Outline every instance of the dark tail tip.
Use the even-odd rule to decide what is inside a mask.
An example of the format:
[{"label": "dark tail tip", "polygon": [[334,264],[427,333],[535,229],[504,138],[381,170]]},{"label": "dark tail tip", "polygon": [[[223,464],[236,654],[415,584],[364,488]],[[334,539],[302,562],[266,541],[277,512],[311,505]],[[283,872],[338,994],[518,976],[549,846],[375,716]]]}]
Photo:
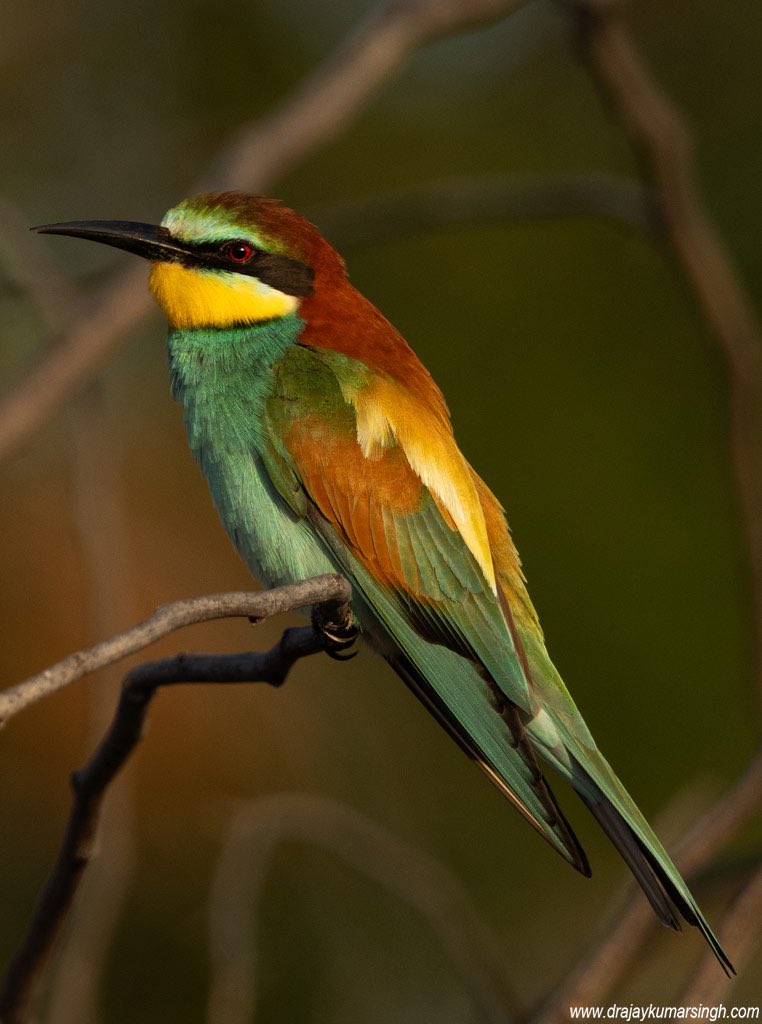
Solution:
[{"label": "dark tail tip", "polygon": [[657,857],[638,837],[614,805],[602,793],[596,801],[579,793],[632,872],[662,923],[678,932],[682,930],[676,911],[691,925],[699,929],[727,977],[731,978],[736,975],[735,968],[701,913],[686,887],[678,888]]}]

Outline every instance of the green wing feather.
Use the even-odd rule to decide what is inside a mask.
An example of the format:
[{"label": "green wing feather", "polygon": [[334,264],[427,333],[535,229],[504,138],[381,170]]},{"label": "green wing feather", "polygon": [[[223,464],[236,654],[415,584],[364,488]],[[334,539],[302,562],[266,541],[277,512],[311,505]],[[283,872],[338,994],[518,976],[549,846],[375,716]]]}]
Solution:
[{"label": "green wing feather", "polygon": [[725,971],[733,970],[681,876],[635,804],[597,748],[581,716],[549,658],[521,578],[516,586],[516,570],[496,596],[462,537],[444,517],[438,504],[393,443],[374,459],[364,457],[357,442],[357,423],[337,378],[335,356],[328,362],[312,350],[297,347],[286,352],[275,371],[278,383],[268,404],[269,442],[262,456],[276,488],[298,516],[306,516],[353,585],[358,617],[380,651],[466,751],[475,759],[545,839],[581,872],[589,874],[587,859],[538,767],[539,753],[574,786],[618,849],[665,925],[679,928],[672,904],[702,931]]}]

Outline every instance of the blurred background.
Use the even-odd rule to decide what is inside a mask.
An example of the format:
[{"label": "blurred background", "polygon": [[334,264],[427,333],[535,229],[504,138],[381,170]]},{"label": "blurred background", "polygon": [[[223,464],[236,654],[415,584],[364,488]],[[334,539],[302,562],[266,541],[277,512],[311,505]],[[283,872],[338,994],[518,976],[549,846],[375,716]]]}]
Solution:
[{"label": "blurred background", "polygon": [[[401,330],[446,391],[461,448],[505,505],[553,656],[604,751],[646,813],[672,841],[747,763],[759,738],[752,682],[746,582],[726,447],[727,398],[723,362],[670,256],[646,230],[590,217],[557,220],[476,222],[344,247],[353,281]],[[256,915],[257,1022],[470,1022],[491,1019],[437,927],[366,870],[325,849],[315,822],[334,801],[440,862],[494,936],[505,983],[523,1008],[539,1004],[614,916],[626,869],[574,795],[556,788],[593,864],[593,880],[579,878],[525,825],[383,664],[364,651],[346,666],[319,657],[300,664],[284,687],[182,688],[158,696],[143,744],[111,800],[99,864],[89,879],[47,995],[47,1021],[205,1021],[211,976],[208,920],[221,853],[244,801],[265,834],[250,869],[263,875]],[[187,192],[220,145],[246,120],[267,114],[369,8],[368,0],[212,4],[175,0],[73,0],[65,5],[31,0],[4,5],[0,35],[1,196],[30,224],[86,218],[156,221]],[[157,313],[103,365],[95,380],[0,467],[0,664],[4,686],[144,616],[160,603],[207,592],[249,588],[252,581],[223,533],[185,442],[179,409],[169,397],[162,317]],[[372,100],[349,130],[279,181],[274,194],[317,217],[326,207],[436,181],[486,175],[637,174],[628,144],[596,94],[576,52],[573,25],[559,6],[534,2],[501,23],[426,46]],[[658,78],[695,128],[705,199],[758,306],[762,300],[762,144],[758,56],[762,16],[757,0],[736,0],[730,12],[707,0],[632,5],[632,27]],[[75,684],[11,721],[0,740],[0,960],[15,948],[57,849],[69,806],[68,776],[91,752],[116,698],[121,670]],[[669,1001],[702,949],[697,932],[678,937],[656,928],[612,1000]],[[0,381],[9,389],[49,333],[39,308],[0,268]],[[710,919],[717,921],[762,844],[758,821],[695,884]],[[151,649],[150,654],[269,646],[288,622],[254,628],[240,621],[196,627]],[[51,261],[87,288],[131,258],[99,247],[58,239],[43,242]],[[733,990],[733,1003],[760,1002],[760,953]],[[14,265],[8,239],[0,241],[0,261]]]}]

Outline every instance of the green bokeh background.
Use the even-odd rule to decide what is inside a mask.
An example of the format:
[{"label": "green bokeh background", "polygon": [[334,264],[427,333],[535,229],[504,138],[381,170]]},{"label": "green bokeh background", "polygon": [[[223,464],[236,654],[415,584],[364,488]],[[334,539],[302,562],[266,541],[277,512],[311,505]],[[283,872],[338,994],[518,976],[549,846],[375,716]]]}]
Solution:
[{"label": "green bokeh background", "polygon": [[[399,327],[444,387],[462,448],[506,506],[553,655],[603,748],[649,817],[683,794],[665,829],[677,835],[703,803],[744,768],[758,738],[749,656],[748,601],[726,449],[727,396],[722,361],[670,257],[642,231],[580,218],[561,222],[484,224],[415,235],[347,254],[353,282]],[[592,882],[576,877],[517,817],[382,664],[365,653],[345,667],[317,659],[299,666],[283,690],[196,688],[160,695],[133,767],[135,862],[101,992],[102,1019],[113,1024],[203,1020],[208,980],[206,916],[211,875],[234,804],[285,791],[328,796],[358,810],[447,866],[502,944],[506,976],[526,1006],[538,1002],[590,944],[610,915],[626,871],[573,794],[560,794],[595,868]],[[184,194],[215,151],[242,121],[266,113],[338,40],[369,5],[364,2],[195,3],[31,0],[5,7],[0,32],[1,192],[33,223],[89,217],[155,221]],[[447,177],[572,172],[635,173],[632,156],[578,61],[571,24],[557,6],[534,3],[498,25],[428,46],[372,100],[351,129],[278,183],[275,194],[302,209]],[[484,1020],[436,934],[393,896],[306,842],[287,844],[274,860],[260,917],[259,1021],[364,1022]],[[125,533],[115,578],[123,626],[175,597],[251,586],[249,578],[223,534],[184,441],[180,412],[168,395],[162,320],[158,314],[99,373],[104,435],[112,447]],[[762,297],[762,170],[759,3],[643,2],[632,7],[632,26],[657,75],[694,125],[706,201],[758,306]],[[1,680],[8,684],[93,640],[92,580],[78,527],[72,449],[76,403],[71,403],[0,469]],[[116,694],[117,676],[76,685],[12,721],[0,741],[0,952],[4,960],[16,942],[59,842],[68,804],[67,779],[93,746],[88,724],[97,693]],[[616,998],[669,1001],[701,945],[694,932],[681,938],[657,930]],[[0,290],[0,374],[8,387],[45,336],[40,316],[23,295]],[[228,623],[196,628],[159,646],[160,651],[265,646],[283,627]],[[759,855],[762,831],[756,824],[696,887],[715,922],[741,878],[733,865]],[[49,250],[84,283],[130,261],[125,255],[56,239]],[[733,991],[733,1002],[754,1004],[762,995],[760,951]]]}]

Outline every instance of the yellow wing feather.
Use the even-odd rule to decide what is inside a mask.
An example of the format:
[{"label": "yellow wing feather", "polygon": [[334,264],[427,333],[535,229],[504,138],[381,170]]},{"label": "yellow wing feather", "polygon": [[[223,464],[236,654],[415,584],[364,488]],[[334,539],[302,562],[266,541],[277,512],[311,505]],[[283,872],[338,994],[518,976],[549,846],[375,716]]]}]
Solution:
[{"label": "yellow wing feather", "polygon": [[496,593],[495,571],[484,512],[472,471],[458,448],[448,423],[434,416],[403,388],[389,378],[379,376],[362,386],[344,385],[342,389],[345,399],[354,407],[357,424],[357,440],[365,457],[372,460],[381,456],[386,449],[396,442],[403,451],[410,466],[460,534],[479,565],[490,588]]}]

